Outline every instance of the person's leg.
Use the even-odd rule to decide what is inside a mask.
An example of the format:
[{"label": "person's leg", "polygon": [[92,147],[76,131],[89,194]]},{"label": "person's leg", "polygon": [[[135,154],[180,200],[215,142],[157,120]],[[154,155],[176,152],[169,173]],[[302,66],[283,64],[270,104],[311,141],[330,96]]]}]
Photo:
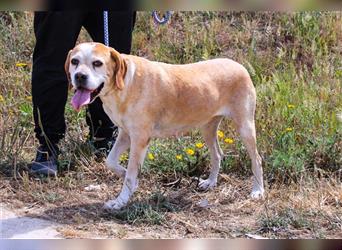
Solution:
[{"label": "person's leg", "polygon": [[[135,21],[135,12],[129,11],[122,12],[114,11],[110,11],[108,16],[109,18],[109,45],[119,51],[119,52],[129,54],[131,50],[132,34]],[[90,128],[90,137],[101,138],[111,138],[113,133],[117,131],[117,127],[112,123],[108,116],[104,112],[100,98],[97,98],[92,104],[88,105],[86,121]],[[104,23],[103,18],[103,12],[98,11],[96,12],[90,12],[85,21],[84,26],[94,41],[104,43],[104,31],[103,27]]]},{"label": "person's leg", "polygon": [[46,157],[40,157],[40,151],[47,150],[50,155],[56,150],[58,141],[63,138],[66,128],[64,116],[64,110],[67,99],[68,87],[68,83],[64,69],[64,63],[68,52],[74,46],[81,28],[84,16],[83,12],[36,12],[34,18],[34,33],[36,38],[36,42],[33,55],[32,86],[33,113],[34,117],[36,138],[38,139],[42,147],[39,148],[36,161],[44,161]]}]

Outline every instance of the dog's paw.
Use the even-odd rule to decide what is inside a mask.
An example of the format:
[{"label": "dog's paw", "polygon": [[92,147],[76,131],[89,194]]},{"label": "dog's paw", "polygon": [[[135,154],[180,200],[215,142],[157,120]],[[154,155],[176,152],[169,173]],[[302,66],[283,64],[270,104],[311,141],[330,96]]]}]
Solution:
[{"label": "dog's paw", "polygon": [[104,210],[108,212],[112,212],[118,210],[119,210],[125,206],[127,204],[125,204],[121,202],[117,199],[113,200],[110,200],[105,203],[103,207]]},{"label": "dog's paw", "polygon": [[114,172],[114,174],[118,176],[119,177],[124,179],[126,174],[126,168],[125,168],[118,164],[113,166],[107,163],[107,166],[110,170]]},{"label": "dog's paw", "polygon": [[251,194],[250,194],[252,199],[259,200],[259,199],[263,199],[264,197],[264,190],[262,189],[255,189],[257,190],[252,190]]},{"label": "dog's paw", "polygon": [[202,179],[201,178],[198,186],[200,190],[205,191],[209,189],[211,189],[215,187],[216,185],[216,181],[213,181],[209,179],[204,180]]}]

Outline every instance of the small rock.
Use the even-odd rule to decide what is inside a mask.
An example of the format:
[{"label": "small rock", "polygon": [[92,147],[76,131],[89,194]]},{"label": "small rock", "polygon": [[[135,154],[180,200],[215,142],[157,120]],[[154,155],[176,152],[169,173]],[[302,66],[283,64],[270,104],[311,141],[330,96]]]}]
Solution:
[{"label": "small rock", "polygon": [[264,237],[259,235],[250,234],[246,234],[247,237],[253,239],[268,239]]},{"label": "small rock", "polygon": [[196,204],[200,207],[203,208],[208,208],[209,206],[209,201],[206,199],[204,199],[200,201]]},{"label": "small rock", "polygon": [[85,191],[97,191],[101,190],[101,185],[92,185],[92,184],[84,188]]}]

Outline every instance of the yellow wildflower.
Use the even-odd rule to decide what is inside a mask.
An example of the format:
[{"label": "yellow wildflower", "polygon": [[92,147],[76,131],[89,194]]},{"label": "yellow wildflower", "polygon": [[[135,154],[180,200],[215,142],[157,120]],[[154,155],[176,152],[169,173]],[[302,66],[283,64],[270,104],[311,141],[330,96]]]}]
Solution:
[{"label": "yellow wildflower", "polygon": [[288,127],[287,129],[286,127],[286,131],[289,132],[293,131],[293,128]]},{"label": "yellow wildflower", "polygon": [[150,160],[154,160],[155,158],[153,154],[152,153],[148,153],[148,157]]},{"label": "yellow wildflower", "polygon": [[199,142],[200,143],[196,143],[195,146],[200,149],[203,148],[204,144]]},{"label": "yellow wildflower", "polygon": [[182,155],[176,155],[176,159],[178,160],[182,160],[183,156],[182,158]]},{"label": "yellow wildflower", "polygon": [[0,102],[4,102],[5,101],[3,96],[1,94],[0,96]]},{"label": "yellow wildflower", "polygon": [[186,153],[191,156],[191,155],[195,155],[193,154],[195,153],[193,149],[189,148],[187,150],[186,148]]},{"label": "yellow wildflower", "polygon": [[224,136],[224,132],[220,130],[217,131],[217,135],[219,138],[223,138]]},{"label": "yellow wildflower", "polygon": [[25,67],[28,65],[25,63],[16,63],[16,67]]},{"label": "yellow wildflower", "polygon": [[231,138],[225,138],[224,142],[228,144],[233,144],[234,142],[235,141]]},{"label": "yellow wildflower", "polygon": [[286,106],[290,109],[296,108],[295,107],[295,105],[291,104],[289,104]]},{"label": "yellow wildflower", "polygon": [[123,162],[128,160],[128,154],[122,154],[120,157],[120,161],[122,161]]},{"label": "yellow wildflower", "polygon": [[32,101],[32,96],[26,96],[26,100],[31,101]]}]

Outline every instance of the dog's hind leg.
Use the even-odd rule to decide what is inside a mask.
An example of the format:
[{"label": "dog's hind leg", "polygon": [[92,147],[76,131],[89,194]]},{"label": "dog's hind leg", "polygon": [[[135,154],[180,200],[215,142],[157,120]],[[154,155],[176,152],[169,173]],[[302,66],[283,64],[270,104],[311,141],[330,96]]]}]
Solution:
[{"label": "dog's hind leg", "polygon": [[206,190],[212,188],[216,186],[217,180],[218,175],[220,167],[220,162],[223,156],[223,152],[219,145],[217,137],[217,130],[220,123],[222,119],[222,116],[217,116],[212,119],[209,123],[202,127],[201,131],[206,144],[208,147],[210,152],[211,166],[211,170],[208,179],[204,180],[201,180],[199,184],[199,188],[202,190]]},{"label": "dog's hind leg", "polygon": [[254,118],[254,108],[249,109],[251,110],[246,110],[246,113],[243,108],[238,111],[240,111],[238,115],[232,117],[235,125],[239,133],[246,148],[251,159],[253,176],[253,185],[251,195],[252,198],[257,199],[262,198],[264,194],[263,174],[262,165],[262,161],[257,149],[256,140],[256,134]]},{"label": "dog's hind leg", "polygon": [[126,206],[130,198],[138,186],[138,178],[137,180],[139,170],[142,165],[148,148],[149,138],[147,137],[143,137],[140,135],[131,137],[130,154],[129,161],[125,178],[122,189],[119,195],[116,199],[107,201],[104,206],[104,209],[109,210],[116,210],[120,209],[125,206]]},{"label": "dog's hind leg", "polygon": [[114,171],[119,177],[123,177],[124,178],[126,173],[126,169],[119,164],[119,161],[121,154],[125,152],[129,147],[130,143],[130,139],[128,134],[121,129],[119,127],[119,131],[117,139],[106,160],[106,164],[108,168]]}]

